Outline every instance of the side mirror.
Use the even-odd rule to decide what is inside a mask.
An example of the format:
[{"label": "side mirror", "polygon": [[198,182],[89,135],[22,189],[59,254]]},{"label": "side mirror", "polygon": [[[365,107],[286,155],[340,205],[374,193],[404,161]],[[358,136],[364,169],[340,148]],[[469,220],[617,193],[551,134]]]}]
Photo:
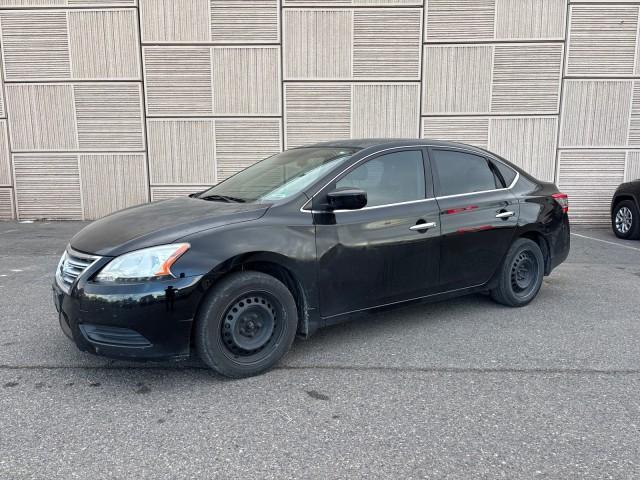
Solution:
[{"label": "side mirror", "polygon": [[364,190],[356,188],[340,188],[332,191],[327,194],[327,201],[328,205],[331,210],[356,210],[365,207],[367,203],[367,194]]}]

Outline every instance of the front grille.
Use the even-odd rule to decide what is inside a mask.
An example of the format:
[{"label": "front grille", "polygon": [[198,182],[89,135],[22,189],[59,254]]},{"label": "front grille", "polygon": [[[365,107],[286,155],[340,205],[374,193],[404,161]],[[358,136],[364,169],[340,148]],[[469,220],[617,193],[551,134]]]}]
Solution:
[{"label": "front grille", "polygon": [[61,257],[56,273],[56,279],[59,286],[65,293],[69,293],[73,285],[76,281],[83,273],[87,268],[97,261],[101,257],[78,252],[68,247]]}]

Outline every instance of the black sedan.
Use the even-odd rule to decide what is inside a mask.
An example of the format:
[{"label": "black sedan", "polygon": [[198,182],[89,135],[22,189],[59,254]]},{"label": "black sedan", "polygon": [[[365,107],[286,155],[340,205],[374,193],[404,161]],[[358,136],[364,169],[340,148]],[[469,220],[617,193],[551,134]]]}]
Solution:
[{"label": "black sedan", "polygon": [[237,377],[251,376],[272,367],[289,349],[296,335],[307,337],[319,328],[340,322],[359,312],[414,301],[432,301],[477,292],[489,292],[495,301],[513,307],[525,306],[535,298],[546,275],[567,258],[569,250],[568,200],[553,184],[539,181],[498,156],[481,149],[461,144],[428,140],[354,140],[318,144],[286,151],[256,164],[208,190],[193,195],[130,208],[101,219],[81,230],[71,241],[57,267],[53,289],[61,327],[81,350],[117,358],[136,359],[182,359],[195,350],[206,364],[223,375]]},{"label": "black sedan", "polygon": [[611,205],[611,218],[613,231],[617,237],[624,239],[640,239],[640,179],[634,181],[621,184],[614,194]]}]

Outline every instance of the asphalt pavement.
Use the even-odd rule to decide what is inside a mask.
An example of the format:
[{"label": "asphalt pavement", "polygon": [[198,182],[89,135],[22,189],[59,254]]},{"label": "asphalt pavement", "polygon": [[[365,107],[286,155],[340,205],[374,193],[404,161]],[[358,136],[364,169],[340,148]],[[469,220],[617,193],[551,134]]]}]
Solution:
[{"label": "asphalt pavement", "polygon": [[555,478],[640,478],[640,242],[617,240],[608,229],[573,229],[571,257],[545,280],[537,300],[523,309],[511,309],[493,303],[487,296],[475,295],[439,303],[411,306],[371,315],[321,331],[308,340],[297,340],[291,352],[276,369],[259,377],[230,381],[216,376],[197,363],[123,363],[81,353],[60,331],[51,298],[52,272],[69,238],[85,224],[76,222],[20,224],[0,223],[0,479],[207,478]]}]

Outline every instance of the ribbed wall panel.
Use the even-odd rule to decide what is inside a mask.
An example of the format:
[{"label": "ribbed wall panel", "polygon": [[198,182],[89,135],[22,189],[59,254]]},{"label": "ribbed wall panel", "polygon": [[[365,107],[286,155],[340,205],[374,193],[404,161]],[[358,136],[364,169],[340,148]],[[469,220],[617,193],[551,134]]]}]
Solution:
[{"label": "ribbed wall panel", "polygon": [[565,83],[562,118],[561,147],[597,147],[626,146],[632,93],[632,81],[598,81],[566,80]]},{"label": "ribbed wall panel", "polygon": [[178,197],[183,197],[204,190],[208,186],[159,186],[157,187],[151,187],[151,201],[158,201],[165,200]]},{"label": "ribbed wall panel", "polygon": [[143,130],[141,87],[138,83],[84,83],[74,85],[74,93],[79,149],[86,151],[130,151],[141,150],[145,148]]},{"label": "ribbed wall panel", "polygon": [[419,84],[386,84],[382,85],[354,84],[352,88],[352,101],[353,105],[352,118],[352,136],[358,138],[382,138],[387,137],[394,138],[419,138],[419,104],[420,88]]},{"label": "ribbed wall panel", "polygon": [[281,126],[280,119],[216,119],[215,124],[215,134],[218,181],[221,181],[240,170],[258,161],[281,151]]},{"label": "ribbed wall panel", "polygon": [[45,80],[68,79],[71,75],[71,71],[66,12],[62,11],[1,11],[0,16],[2,35],[2,47],[4,59],[4,72],[6,80]]},{"label": "ribbed wall panel", "polygon": [[638,19],[638,5],[573,5],[571,9],[568,44],[567,71],[568,75],[578,75],[589,76],[600,75],[605,76],[630,75],[634,74],[634,68]]},{"label": "ribbed wall panel", "polygon": [[40,218],[70,220],[79,220],[83,218],[81,202],[80,182],[77,155],[71,154],[54,155],[48,154],[15,154],[13,158],[18,217],[22,219],[36,219]]},{"label": "ribbed wall panel", "polygon": [[496,0],[496,30],[495,35],[497,39],[511,39],[515,40],[536,39],[564,39],[565,19],[567,0]]},{"label": "ribbed wall panel", "polygon": [[210,41],[210,15],[209,0],[141,0],[139,9],[141,18],[142,42],[205,42]]},{"label": "ribbed wall panel", "polygon": [[491,113],[557,113],[559,108],[559,98],[562,64],[562,44],[533,44],[531,45],[498,45],[494,46]]},{"label": "ribbed wall panel", "polygon": [[428,7],[425,12],[426,16],[426,41],[486,40],[494,39],[495,0],[427,0]]},{"label": "ribbed wall panel", "polygon": [[307,6],[319,6],[323,7],[330,6],[423,6],[423,0],[282,0],[284,7]]},{"label": "ribbed wall panel", "polygon": [[633,86],[633,90],[631,110],[631,116],[629,124],[628,141],[628,145],[633,146],[640,146],[640,81],[634,81]]},{"label": "ribbed wall panel", "polygon": [[212,115],[212,102],[211,55],[209,47],[145,47],[143,51],[145,71],[145,85],[147,112],[148,116],[172,116]]},{"label": "ribbed wall panel", "polygon": [[84,218],[89,220],[99,218],[115,211],[149,201],[145,154],[129,154],[103,155],[79,155],[79,168],[81,180]]},{"label": "ribbed wall panel", "polygon": [[203,185],[216,183],[216,159],[214,121],[210,119],[154,119],[148,121],[149,160],[150,168],[150,181],[152,185],[167,184],[188,184]]},{"label": "ribbed wall panel", "polygon": [[7,124],[6,120],[0,120],[0,186],[9,186],[13,184],[11,169],[9,144],[8,137]]},{"label": "ribbed wall panel", "polygon": [[628,151],[626,157],[624,181],[628,182],[636,180],[640,180],[640,151]]},{"label": "ribbed wall panel", "polygon": [[15,219],[15,210],[13,200],[13,189],[9,188],[0,188],[0,220],[11,220]]},{"label": "ribbed wall panel", "polygon": [[466,143],[483,148],[487,148],[489,131],[489,117],[424,117],[422,123],[422,138],[438,139]]},{"label": "ribbed wall panel", "polygon": [[559,174],[558,185],[561,190],[569,195],[571,218],[573,224],[607,224],[610,220],[610,202],[616,188],[624,180],[625,156],[625,151],[582,151],[561,151],[559,155]]},{"label": "ribbed wall panel", "polygon": [[423,72],[423,113],[483,113],[488,112],[490,103],[492,50],[492,46],[427,46],[424,53]]},{"label": "ribbed wall panel", "polygon": [[526,118],[491,118],[490,130],[489,150],[502,156],[525,170],[537,178],[544,181],[553,181],[555,174],[556,138],[557,128],[557,117],[528,117]]},{"label": "ribbed wall panel", "polygon": [[291,148],[315,142],[349,138],[351,121],[351,85],[342,83],[338,84],[316,83],[294,83],[285,85],[286,148]]},{"label": "ribbed wall panel", "polygon": [[278,21],[279,11],[278,0],[211,0],[211,37],[214,42],[231,43],[260,43],[277,42],[279,35]]},{"label": "ribbed wall panel", "polygon": [[389,79],[418,80],[420,76],[421,22],[422,11],[418,9],[377,9],[365,10],[359,9],[354,11],[353,66],[353,75],[355,79]]},{"label": "ribbed wall panel", "polygon": [[213,113],[220,115],[279,115],[281,108],[281,99],[280,66],[279,62],[280,54],[279,47],[225,47],[212,49],[213,91]]},{"label": "ribbed wall panel", "polygon": [[73,97],[73,86],[69,84],[9,84],[5,86],[7,95],[7,107],[11,114],[9,118],[9,125],[12,151],[30,151],[45,150],[49,151],[76,150],[78,145],[74,104]]},{"label": "ribbed wall panel", "polygon": [[285,79],[346,79],[352,76],[353,11],[349,10],[284,10],[283,37],[284,71]]},{"label": "ribbed wall panel", "polygon": [[138,48],[137,20],[135,11],[131,9],[119,10],[106,10],[90,11],[74,10],[68,12],[72,74],[73,79],[140,79],[140,58]]},{"label": "ribbed wall panel", "polygon": [[99,7],[114,6],[129,7],[136,6],[136,0],[67,0],[68,6],[79,7]]}]

